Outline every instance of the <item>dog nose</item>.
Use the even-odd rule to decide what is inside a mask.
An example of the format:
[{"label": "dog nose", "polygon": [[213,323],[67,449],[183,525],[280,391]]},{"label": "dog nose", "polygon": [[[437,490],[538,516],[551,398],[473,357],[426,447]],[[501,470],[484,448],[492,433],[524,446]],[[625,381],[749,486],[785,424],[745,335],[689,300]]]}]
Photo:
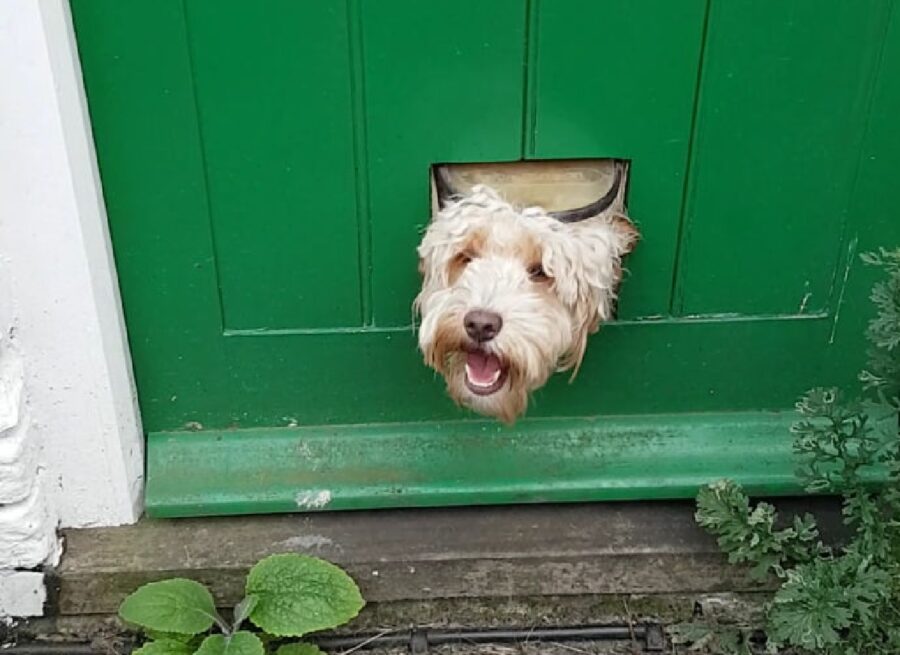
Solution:
[{"label": "dog nose", "polygon": [[500,332],[503,322],[500,315],[493,312],[482,310],[472,310],[467,313],[464,318],[464,324],[466,331],[470,338],[477,342],[484,342],[489,341],[495,337]]}]

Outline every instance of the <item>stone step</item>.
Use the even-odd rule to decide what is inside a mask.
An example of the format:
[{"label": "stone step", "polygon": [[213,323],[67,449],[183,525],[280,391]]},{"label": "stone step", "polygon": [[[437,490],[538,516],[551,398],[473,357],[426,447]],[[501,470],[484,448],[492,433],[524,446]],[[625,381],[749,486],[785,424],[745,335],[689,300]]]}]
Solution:
[{"label": "stone step", "polygon": [[[585,603],[599,613],[603,598],[616,599],[629,597],[687,598],[706,594],[759,592],[763,587],[749,579],[744,570],[728,565],[713,540],[694,524],[691,502],[633,502],[615,503],[397,510],[142,521],[129,527],[69,530],[65,532],[66,553],[55,574],[58,587],[53,612],[60,616],[113,614],[126,595],[145,582],[176,576],[192,578],[209,585],[219,605],[230,608],[241,598],[246,572],[258,559],[277,552],[298,552],[325,558],[345,568],[357,581],[373,615],[381,613],[380,623],[404,618],[386,607],[407,608],[407,623],[435,619],[434,613],[448,612],[454,607],[481,607],[485,598],[531,606],[539,612],[542,598],[568,599],[579,622],[584,622]],[[838,534],[841,525],[838,502],[824,497],[779,500],[784,516],[811,510],[818,515],[826,534]],[[545,601],[543,612],[557,620],[562,620]]]}]

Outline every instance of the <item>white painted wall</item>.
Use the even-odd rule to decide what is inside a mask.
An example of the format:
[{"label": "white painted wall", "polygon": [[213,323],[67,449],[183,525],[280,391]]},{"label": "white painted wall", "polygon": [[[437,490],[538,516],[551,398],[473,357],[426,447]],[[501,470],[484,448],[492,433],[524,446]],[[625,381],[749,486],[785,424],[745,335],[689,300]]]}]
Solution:
[{"label": "white painted wall", "polygon": [[68,3],[63,0],[0,0],[0,590],[0,614],[13,614],[19,597],[22,611],[33,610],[41,590],[25,591],[35,576],[10,570],[31,567],[57,556],[56,524],[75,527],[125,524],[136,521],[142,509],[143,442],[98,173]]}]

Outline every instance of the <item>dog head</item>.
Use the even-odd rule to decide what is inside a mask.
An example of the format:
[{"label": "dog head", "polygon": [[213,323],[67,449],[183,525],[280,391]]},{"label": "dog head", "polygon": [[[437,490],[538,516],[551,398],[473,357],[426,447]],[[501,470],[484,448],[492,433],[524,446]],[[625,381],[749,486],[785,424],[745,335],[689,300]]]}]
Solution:
[{"label": "dog head", "polygon": [[561,223],[540,209],[517,210],[488,187],[475,186],[470,194],[442,209],[430,224],[418,250],[423,283],[414,305],[421,318],[418,339],[426,363],[444,376],[450,396],[459,404],[510,423],[525,410],[530,392],[542,386],[553,372],[578,368],[583,358],[588,335],[612,315],[617,287],[621,277],[621,257],[631,250],[639,235],[625,215],[600,216],[572,224]]}]

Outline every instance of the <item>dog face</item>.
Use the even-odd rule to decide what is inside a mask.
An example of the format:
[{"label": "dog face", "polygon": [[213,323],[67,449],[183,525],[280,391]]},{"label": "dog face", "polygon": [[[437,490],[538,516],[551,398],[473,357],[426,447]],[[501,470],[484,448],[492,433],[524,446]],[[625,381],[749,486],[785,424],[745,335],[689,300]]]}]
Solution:
[{"label": "dog face", "polygon": [[426,363],[444,376],[450,396],[459,404],[510,423],[526,410],[529,393],[543,385],[554,371],[578,368],[585,352],[587,336],[611,316],[621,272],[620,259],[637,240],[637,232],[625,216],[599,217],[572,224],[562,224],[539,209],[516,210],[488,187],[478,186],[466,197],[440,211],[429,226],[418,250],[423,283],[414,305],[421,318],[418,340]]}]

